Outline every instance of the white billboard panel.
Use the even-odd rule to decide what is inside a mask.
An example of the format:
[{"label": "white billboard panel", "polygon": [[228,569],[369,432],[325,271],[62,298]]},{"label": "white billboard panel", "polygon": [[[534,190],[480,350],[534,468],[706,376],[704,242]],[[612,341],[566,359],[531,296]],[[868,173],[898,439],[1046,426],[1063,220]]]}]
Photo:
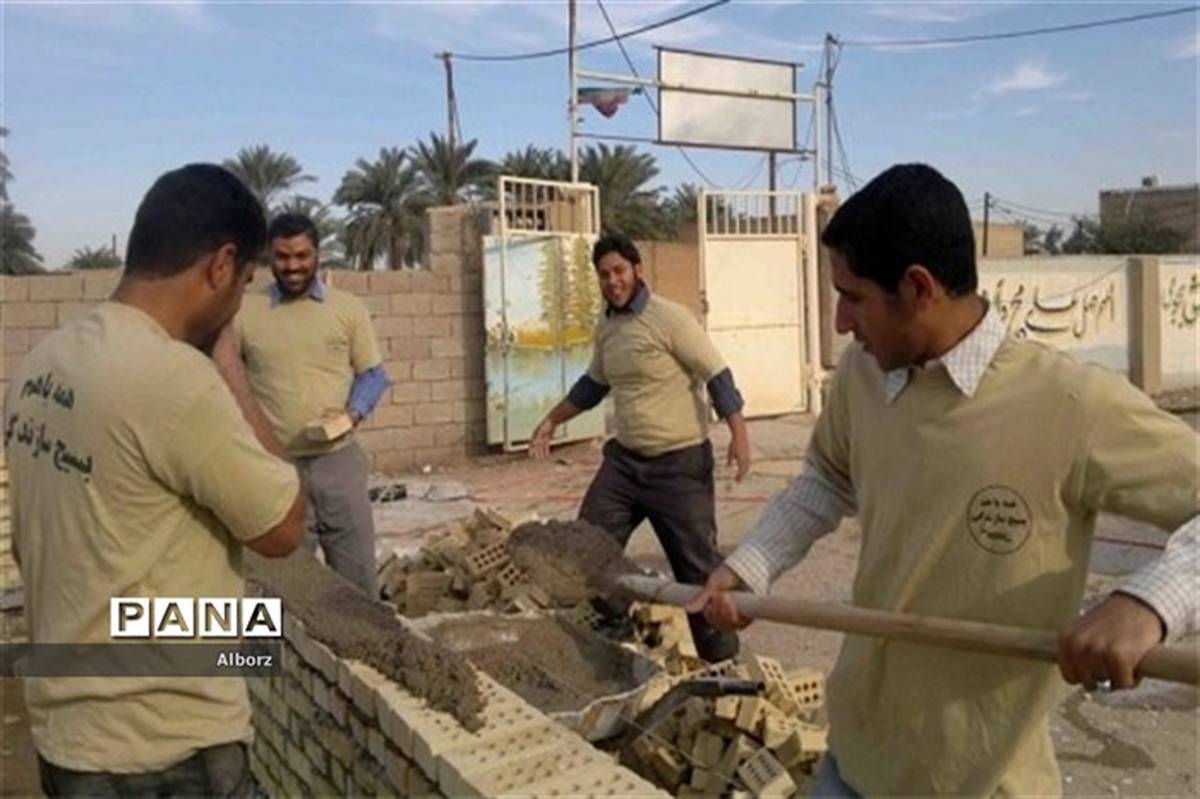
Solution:
[{"label": "white billboard panel", "polygon": [[763,61],[659,48],[659,141],[665,143],[734,148],[788,151],[796,149],[795,100],[764,97],[737,97],[724,94],[705,94],[704,89],[743,94],[795,95],[795,64]]}]

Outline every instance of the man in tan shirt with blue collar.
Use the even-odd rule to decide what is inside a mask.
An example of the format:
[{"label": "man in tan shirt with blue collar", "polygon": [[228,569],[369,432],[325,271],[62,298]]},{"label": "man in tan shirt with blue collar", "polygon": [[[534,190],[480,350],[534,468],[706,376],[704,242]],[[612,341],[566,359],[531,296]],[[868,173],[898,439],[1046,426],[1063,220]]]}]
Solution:
[{"label": "man in tan shirt with blue collar", "polygon": [[[592,363],[567,396],[539,423],[530,446],[534,457],[547,457],[554,428],[600,402],[611,390],[615,400],[616,436],[605,444],[603,463],[582,503],[579,517],[607,530],[624,546],[641,521],[649,520],[667,556],[677,581],[701,585],[721,560],[717,550],[712,446],[708,439],[708,407],[700,391],[706,387],[717,413],[728,423],[731,433],[728,463],[738,462],[737,480],[747,473],[750,461],[748,436],[741,411],[743,404],[731,372],[689,309],[651,293],[642,278],[642,266],[636,246],[625,236],[610,233],[594,246],[593,261],[608,308],[597,328]],[[714,628],[695,613],[688,618],[698,653],[709,662],[726,659],[738,653],[737,635]]]},{"label": "man in tan shirt with blue collar", "polygon": [[[1057,795],[1062,789],[1047,722],[1066,682],[1130,688],[1140,659],[1161,640],[1195,629],[1198,602],[1195,572],[1200,545],[1200,470],[1197,435],[1116,374],[1083,364],[1038,343],[1008,339],[996,311],[977,294],[973,235],[967,207],[959,189],[927,165],[893,166],[841,206],[822,236],[832,253],[838,331],[855,335],[836,372],[829,403],[818,421],[801,476],[769,504],[761,520],[690,605],[724,628],[745,626],[725,592],[744,585],[760,593],[846,515],[857,513],[863,532],[852,602],[867,608],[1061,631],[1059,666],[848,634],[829,680],[830,751],[817,778],[813,796],[902,795]],[[1150,523],[1172,533],[1164,554],[1079,618],[1096,515],[1102,510]]]},{"label": "man in tan shirt with blue collar", "polygon": [[[357,296],[324,284],[319,274],[319,237],[313,220],[301,214],[287,213],[273,219],[267,232],[274,279],[265,292],[249,293],[235,324],[249,381],[281,441],[298,468],[308,496],[308,547],[321,548],[328,566],[377,600],[373,511],[368,496],[369,462],[351,432],[373,409],[389,385],[367,307]],[[322,419],[347,420],[331,437],[313,435]]]}]

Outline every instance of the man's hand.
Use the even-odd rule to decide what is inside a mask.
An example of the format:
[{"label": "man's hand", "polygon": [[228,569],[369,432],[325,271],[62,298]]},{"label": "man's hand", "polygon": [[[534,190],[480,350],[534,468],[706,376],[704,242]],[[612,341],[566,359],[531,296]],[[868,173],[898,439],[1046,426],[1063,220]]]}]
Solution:
[{"label": "man's hand", "polygon": [[548,416],[541,421],[535,429],[529,445],[529,452],[531,457],[538,460],[548,459],[550,455],[550,445],[556,425]]},{"label": "man's hand", "polygon": [[1113,689],[1133,687],[1137,681],[1135,669],[1144,656],[1162,640],[1165,631],[1159,616],[1143,602],[1127,594],[1115,593],[1059,633],[1059,667],[1065,681],[1070,684],[1081,683],[1088,692],[1094,690],[1098,683],[1108,681]]},{"label": "man's hand", "polygon": [[227,323],[218,333],[212,345],[211,357],[221,374],[227,374],[229,370],[241,371],[242,365],[239,342],[231,324]]},{"label": "man's hand", "polygon": [[737,462],[735,481],[740,483],[749,472],[751,461],[751,454],[748,429],[744,417],[738,412],[729,415],[726,419],[731,435],[727,456],[727,468]]},{"label": "man's hand", "polygon": [[722,630],[739,630],[749,625],[751,620],[742,616],[727,592],[743,588],[742,581],[732,569],[723,564],[711,573],[702,590],[685,607],[687,614],[703,613],[705,619],[714,626]]}]

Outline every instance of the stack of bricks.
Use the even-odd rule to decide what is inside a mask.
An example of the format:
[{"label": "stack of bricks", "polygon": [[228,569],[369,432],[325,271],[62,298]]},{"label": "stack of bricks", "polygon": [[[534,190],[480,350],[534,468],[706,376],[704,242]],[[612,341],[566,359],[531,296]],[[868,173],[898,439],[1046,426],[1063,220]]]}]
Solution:
[{"label": "stack of bricks", "polygon": [[431,534],[418,552],[404,557],[391,553],[378,566],[378,577],[382,595],[405,617],[418,618],[432,612],[451,613],[485,609],[501,612],[530,612],[552,608],[552,598],[510,560],[506,540],[513,527],[526,519],[487,508],[478,510],[470,518],[453,522],[437,533]]},{"label": "stack of bricks", "polygon": [[666,796],[659,790],[481,673],[477,676],[485,702],[480,729],[469,733],[450,715],[434,710],[370,667],[353,660],[345,660],[305,633],[302,623],[286,617],[282,676],[248,679],[257,735],[250,756],[255,776],[272,796],[545,796]]},{"label": "stack of bricks", "polygon": [[804,668],[786,675],[777,660],[756,656],[744,656],[738,660],[709,670],[710,676],[730,676],[762,682],[763,694],[748,697],[726,696],[714,699],[692,697],[673,714],[642,732],[632,745],[640,772],[677,797],[722,796],[789,797],[801,793],[816,762],[826,748],[826,731],[814,721],[822,702],[824,677],[819,671]]},{"label": "stack of bricks", "polygon": [[[481,233],[469,208],[458,206],[427,211],[427,269],[362,272],[339,270],[329,272],[332,285],[359,296],[370,310],[384,364],[394,384],[356,435],[378,471],[398,473],[428,464],[448,463],[484,450],[486,437]],[[23,358],[43,336],[112,294],[121,274],[118,269],[20,276],[0,276],[0,342],[4,351],[0,372],[1,395]],[[255,278],[259,289],[271,277],[264,267]]]}]

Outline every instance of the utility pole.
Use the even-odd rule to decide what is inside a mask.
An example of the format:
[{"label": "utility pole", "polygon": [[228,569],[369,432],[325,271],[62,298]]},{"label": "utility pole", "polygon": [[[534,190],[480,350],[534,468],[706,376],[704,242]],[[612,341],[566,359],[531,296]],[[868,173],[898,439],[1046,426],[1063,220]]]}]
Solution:
[{"label": "utility pole", "polygon": [[768,188],[771,193],[769,199],[769,225],[771,234],[775,232],[776,206],[776,198],[774,193],[777,188],[777,153],[773,150],[768,153]]},{"label": "utility pole", "polygon": [[832,160],[833,122],[833,114],[832,110],[833,96],[834,50],[837,41],[833,34],[826,32],[824,44],[825,51],[824,56],[825,72],[824,76],[825,94],[825,126],[826,130],[825,143],[827,149],[826,160],[826,185],[834,185]]},{"label": "utility pole", "polygon": [[990,215],[991,197],[989,192],[985,192],[984,197],[983,235],[982,238],[982,256],[987,258],[988,252],[989,220]]},{"label": "utility pole", "polygon": [[577,82],[576,47],[577,29],[577,0],[568,0],[569,54],[569,106],[570,128],[569,146],[571,174],[571,183],[577,183],[579,179],[579,166],[577,142],[578,134],[578,105]]},{"label": "utility pole", "polygon": [[448,148],[451,153],[455,152],[456,142],[456,133],[457,111],[453,82],[452,61],[452,53],[445,51],[435,56],[443,61],[446,78],[447,108],[447,134]]}]

